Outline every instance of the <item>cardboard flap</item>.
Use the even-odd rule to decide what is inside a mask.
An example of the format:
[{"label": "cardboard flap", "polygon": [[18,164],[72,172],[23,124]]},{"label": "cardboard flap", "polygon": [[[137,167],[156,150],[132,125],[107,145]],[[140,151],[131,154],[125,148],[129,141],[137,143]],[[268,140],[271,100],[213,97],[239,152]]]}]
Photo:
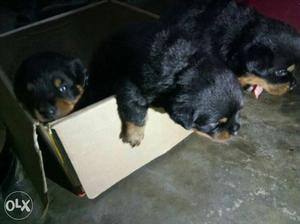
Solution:
[{"label": "cardboard flap", "polygon": [[119,138],[121,127],[121,123],[117,111],[117,106],[115,98],[110,98],[101,103],[96,105],[95,107],[91,107],[83,113],[77,113],[53,125],[53,130],[55,130],[76,172],[84,190],[89,198],[94,198],[107,189],[139,168],[168,151],[191,133],[173,122],[167,114],[162,114],[151,109],[148,112],[148,118],[145,130],[145,137],[141,145],[133,149],[128,144],[124,144]]},{"label": "cardboard flap", "polygon": [[6,76],[0,68],[0,116],[3,121],[5,121],[5,124],[13,140],[15,150],[27,174],[31,179],[45,206],[47,205],[48,198],[47,197],[47,186],[46,179],[43,166],[43,162],[42,153],[36,145],[36,138],[35,126],[31,119],[23,110],[15,99],[10,85]]}]

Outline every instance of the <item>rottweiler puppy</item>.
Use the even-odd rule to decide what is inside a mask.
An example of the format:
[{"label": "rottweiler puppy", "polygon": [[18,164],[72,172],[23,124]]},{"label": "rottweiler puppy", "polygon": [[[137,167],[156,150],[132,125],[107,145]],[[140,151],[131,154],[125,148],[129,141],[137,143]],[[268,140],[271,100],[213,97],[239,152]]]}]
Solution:
[{"label": "rottweiler puppy", "polygon": [[232,71],[237,75],[242,86],[247,89],[253,92],[257,98],[264,90],[273,95],[281,95],[293,89],[296,85],[296,80],[293,74],[295,66],[300,60],[300,35],[291,27],[285,23],[264,17],[251,8],[231,0],[189,0],[187,5],[184,1],[181,1],[181,6],[171,10],[161,19],[168,24],[175,24],[180,28],[182,33],[193,34],[195,39],[198,41],[198,46],[207,52],[211,53],[216,58],[226,64],[227,68]]},{"label": "rottweiler puppy", "polygon": [[25,60],[18,69],[15,77],[14,86],[14,90],[17,97],[25,106],[34,117],[41,122],[47,122],[55,120],[64,116],[73,111],[82,96],[87,85],[88,78],[89,76],[87,70],[79,59],[69,57],[53,52],[42,52],[34,55]]},{"label": "rottweiler puppy", "polygon": [[143,139],[148,107],[155,107],[163,108],[175,122],[187,129],[192,129],[218,140],[228,139],[232,135],[236,135],[240,127],[239,120],[239,114],[243,104],[242,90],[236,77],[224,64],[199,49],[198,44],[191,36],[181,34],[177,28],[166,26],[157,22],[131,27],[117,34],[105,43],[101,51],[105,56],[104,63],[98,67],[99,73],[108,72],[109,77],[116,77],[117,83],[115,87],[118,109],[122,124],[120,139],[134,147],[140,144]]}]

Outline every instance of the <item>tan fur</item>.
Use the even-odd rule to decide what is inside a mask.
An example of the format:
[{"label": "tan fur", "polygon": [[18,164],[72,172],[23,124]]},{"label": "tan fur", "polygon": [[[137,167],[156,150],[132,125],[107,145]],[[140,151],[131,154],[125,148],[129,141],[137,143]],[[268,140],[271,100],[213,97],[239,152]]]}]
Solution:
[{"label": "tan fur", "polygon": [[213,140],[213,137],[207,134],[208,133],[201,132],[197,130],[194,130],[196,134],[197,134],[204,137],[209,138],[211,140]]},{"label": "tan fur", "polygon": [[214,135],[213,138],[218,141],[221,141],[222,142],[230,139],[231,137],[230,133],[227,131],[223,131],[221,132],[220,132]]},{"label": "tan fur", "polygon": [[76,86],[80,93],[79,96],[80,98],[84,92],[84,90],[82,86],[78,85],[76,85]]},{"label": "tan fur", "polygon": [[287,69],[287,71],[292,72],[294,71],[296,67],[294,63],[293,65],[290,65]]},{"label": "tan fur", "polygon": [[84,91],[82,87],[79,85],[75,86],[77,87],[80,93],[76,98],[76,99],[72,101],[68,101],[64,99],[58,98],[56,100],[55,107],[56,107],[58,111],[57,110],[57,115],[60,117],[64,116],[72,112],[75,106],[80,99]]},{"label": "tan fur", "polygon": [[195,133],[199,135],[210,139],[211,140],[218,142],[223,143],[227,140],[229,140],[231,137],[230,133],[228,131],[224,131],[217,133],[216,134],[212,136],[207,134],[208,133],[201,132],[197,130],[195,130]]},{"label": "tan fur", "polygon": [[135,124],[131,122],[126,122],[122,124],[122,130],[120,136],[123,142],[128,143],[133,147],[140,145],[144,137],[144,126],[138,126]]},{"label": "tan fur", "polygon": [[62,116],[64,116],[68,114],[74,109],[75,105],[75,103],[59,98],[57,98],[56,101],[55,106],[57,110],[57,114],[61,117]]},{"label": "tan fur", "polygon": [[290,84],[288,83],[276,84],[272,84],[268,83],[263,79],[251,74],[249,75],[250,74],[243,76],[242,75],[239,79],[240,84],[244,87],[244,86],[251,85],[257,85],[262,86],[264,90],[265,90],[272,95],[282,95],[289,91],[289,88]]},{"label": "tan fur", "polygon": [[58,78],[56,78],[56,80],[55,78],[53,82],[55,86],[55,87],[59,88],[62,82],[62,80]]},{"label": "tan fur", "polygon": [[228,119],[227,117],[224,117],[220,119],[219,122],[220,123],[224,124],[227,123]]}]

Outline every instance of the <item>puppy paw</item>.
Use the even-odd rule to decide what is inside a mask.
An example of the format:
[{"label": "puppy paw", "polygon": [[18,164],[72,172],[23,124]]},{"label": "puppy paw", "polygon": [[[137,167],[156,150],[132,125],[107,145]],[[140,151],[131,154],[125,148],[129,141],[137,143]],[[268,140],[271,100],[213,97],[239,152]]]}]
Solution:
[{"label": "puppy paw", "polygon": [[124,143],[129,143],[132,147],[139,146],[141,143],[144,137],[144,126],[138,126],[133,123],[129,122],[126,122],[123,126],[120,135],[120,137]]}]

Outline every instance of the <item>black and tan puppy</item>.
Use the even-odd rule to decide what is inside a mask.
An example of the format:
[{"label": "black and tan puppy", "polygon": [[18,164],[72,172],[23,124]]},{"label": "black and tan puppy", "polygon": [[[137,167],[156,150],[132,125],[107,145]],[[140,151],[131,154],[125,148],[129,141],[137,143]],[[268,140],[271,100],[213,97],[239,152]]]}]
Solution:
[{"label": "black and tan puppy", "polygon": [[158,23],[137,26],[120,33],[109,40],[101,51],[105,56],[105,63],[98,67],[101,73],[106,72],[111,77],[118,77],[116,92],[119,113],[122,123],[121,139],[125,142],[135,146],[140,144],[144,136],[144,130],[148,108],[153,106],[163,108],[175,122],[187,129],[193,129],[216,139],[224,140],[237,133],[240,127],[239,120],[239,115],[242,105],[242,92],[238,81],[232,72],[226,69],[222,63],[217,64],[217,60],[198,50],[197,42],[188,35],[183,35],[175,28],[162,25]]},{"label": "black and tan puppy", "polygon": [[292,73],[296,64],[300,62],[300,35],[290,26],[282,22],[267,18],[259,14],[253,9],[229,0],[189,0],[188,2],[182,1],[181,6],[170,11],[163,19],[166,24],[175,24],[180,28],[182,33],[193,34],[195,38],[198,42],[198,46],[205,51],[210,53],[216,58],[226,64],[227,68],[235,73],[239,78],[240,82],[243,87],[248,88],[258,97],[264,90],[273,95],[281,95],[292,89],[296,86],[296,79]]},{"label": "black and tan puppy", "polygon": [[48,122],[62,117],[72,112],[81,97],[82,96],[87,83],[88,75],[87,71],[79,59],[67,57],[57,53],[47,52],[36,54],[30,57],[23,62],[16,73],[14,85],[14,90],[18,99],[22,102],[35,118],[41,122]]}]

